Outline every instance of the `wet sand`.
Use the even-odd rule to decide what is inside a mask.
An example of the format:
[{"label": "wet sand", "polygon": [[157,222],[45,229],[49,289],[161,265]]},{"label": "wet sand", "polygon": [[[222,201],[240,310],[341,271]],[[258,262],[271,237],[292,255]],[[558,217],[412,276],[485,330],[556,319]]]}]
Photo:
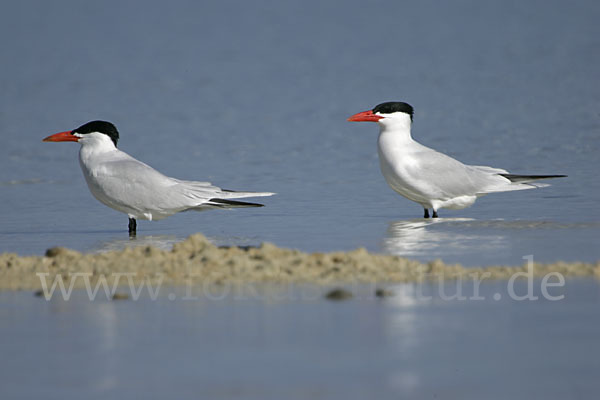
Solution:
[{"label": "wet sand", "polygon": [[125,276],[137,284],[144,282],[176,286],[212,283],[219,284],[252,282],[257,283],[299,283],[322,284],[417,282],[429,280],[484,279],[508,279],[517,272],[528,273],[536,277],[542,277],[551,272],[557,272],[566,277],[591,277],[600,278],[600,263],[558,262],[550,264],[526,263],[519,267],[493,266],[467,268],[459,264],[446,264],[439,260],[424,263],[395,256],[370,253],[361,248],[347,252],[317,253],[305,253],[297,250],[280,248],[267,242],[256,248],[218,247],[212,244],[202,234],[195,234],[167,251],[148,246],[94,254],[88,254],[58,247],[49,249],[44,256],[30,256],[22,257],[12,253],[0,254],[0,290],[33,290],[42,288],[40,274],[51,284],[59,274],[65,285],[70,285],[73,278],[73,288],[84,287],[85,281],[76,277],[86,276],[91,283],[97,282],[99,278],[106,279],[109,284]]}]

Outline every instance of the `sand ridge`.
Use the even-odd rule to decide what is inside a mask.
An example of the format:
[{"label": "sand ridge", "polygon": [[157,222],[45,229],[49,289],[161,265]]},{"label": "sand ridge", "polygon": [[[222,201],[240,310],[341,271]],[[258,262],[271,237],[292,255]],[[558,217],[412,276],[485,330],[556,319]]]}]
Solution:
[{"label": "sand ridge", "polygon": [[[456,264],[446,264],[438,260],[426,263],[395,256],[369,253],[363,247],[349,252],[307,253],[291,249],[280,248],[270,243],[265,243],[256,248],[217,247],[201,234],[195,234],[182,242],[175,244],[171,250],[162,250],[148,246],[126,248],[122,250],[91,254],[58,247],[49,249],[44,256],[21,256],[11,253],[0,254],[0,290],[33,290],[41,288],[40,273],[48,283],[60,275],[67,286],[72,278],[87,276],[92,284],[101,277],[111,284],[120,276],[122,283],[124,275],[135,283],[159,281],[163,284],[175,286],[208,283],[220,284],[245,282],[260,283],[304,283],[328,285],[350,283],[384,283],[417,282],[434,279],[452,280],[465,278],[508,279],[517,272],[524,272],[529,269],[526,263],[518,267],[492,266],[472,268]],[[550,264],[533,263],[532,269],[534,277],[542,277],[551,272],[557,272],[566,277],[591,277],[600,278],[600,263],[557,262]],[[77,278],[73,284],[76,288],[84,287],[84,280]]]}]

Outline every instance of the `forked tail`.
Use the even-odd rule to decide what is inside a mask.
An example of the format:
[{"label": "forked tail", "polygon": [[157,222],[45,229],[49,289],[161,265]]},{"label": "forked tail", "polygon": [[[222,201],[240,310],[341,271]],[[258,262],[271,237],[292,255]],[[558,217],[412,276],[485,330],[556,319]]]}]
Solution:
[{"label": "forked tail", "polygon": [[514,183],[528,183],[534,181],[546,179],[551,179],[556,178],[567,177],[567,175],[520,175],[504,173],[500,173],[499,175],[504,177],[508,179]]},{"label": "forked tail", "polygon": [[209,206],[221,208],[228,208],[249,207],[263,207],[263,204],[247,202],[216,198],[214,198],[203,204],[203,206]]}]

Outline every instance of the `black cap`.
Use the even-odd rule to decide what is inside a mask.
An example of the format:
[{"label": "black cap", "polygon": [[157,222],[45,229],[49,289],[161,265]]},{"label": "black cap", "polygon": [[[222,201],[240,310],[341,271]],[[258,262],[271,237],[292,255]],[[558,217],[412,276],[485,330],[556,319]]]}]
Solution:
[{"label": "black cap", "polygon": [[391,114],[397,112],[402,112],[410,115],[412,121],[412,119],[414,114],[414,110],[412,106],[407,103],[403,102],[386,102],[380,104],[373,108],[372,112],[375,113],[387,114]]},{"label": "black cap", "polygon": [[77,128],[71,132],[73,134],[78,133],[83,135],[95,132],[101,133],[106,135],[110,137],[116,147],[119,138],[119,134],[115,126],[111,122],[97,120],[89,122]]}]

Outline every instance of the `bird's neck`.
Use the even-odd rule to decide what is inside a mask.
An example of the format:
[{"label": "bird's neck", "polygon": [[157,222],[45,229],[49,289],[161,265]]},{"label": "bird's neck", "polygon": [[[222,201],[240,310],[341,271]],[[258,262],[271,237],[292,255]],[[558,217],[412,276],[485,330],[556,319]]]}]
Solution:
[{"label": "bird's neck", "polygon": [[99,140],[93,139],[95,140],[88,139],[84,140],[80,140],[81,146],[79,154],[80,161],[86,164],[97,158],[101,157],[103,155],[119,151],[111,140],[107,137],[108,141],[103,139]]},{"label": "bird's neck", "polygon": [[380,127],[379,142],[379,147],[389,147],[393,148],[400,147],[404,147],[414,142],[411,136],[411,122],[409,118],[404,119],[400,119],[392,121],[385,121],[385,123],[379,123]]}]

